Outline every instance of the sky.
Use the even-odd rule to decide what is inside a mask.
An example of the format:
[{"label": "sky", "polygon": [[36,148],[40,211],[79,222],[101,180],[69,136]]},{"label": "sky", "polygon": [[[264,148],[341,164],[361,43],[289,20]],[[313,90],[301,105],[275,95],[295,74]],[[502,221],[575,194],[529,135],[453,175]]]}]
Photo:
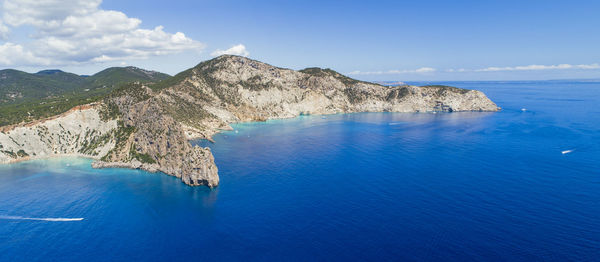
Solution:
[{"label": "sky", "polygon": [[221,54],[237,54],[282,67],[297,69],[315,66],[332,69],[358,79],[373,81],[527,80],[600,78],[600,1],[511,1],[459,1],[428,0],[416,1],[330,1],[324,0],[282,1],[200,0],[193,1],[113,0],[0,0],[0,69],[12,68],[30,72],[54,68],[79,74],[92,74],[111,66],[133,66],[174,74]]}]

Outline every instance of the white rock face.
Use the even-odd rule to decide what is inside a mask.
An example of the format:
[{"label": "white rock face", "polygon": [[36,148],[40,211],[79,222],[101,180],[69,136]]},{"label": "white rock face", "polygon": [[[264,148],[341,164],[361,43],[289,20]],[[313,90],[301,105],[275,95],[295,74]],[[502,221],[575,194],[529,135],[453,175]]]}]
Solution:
[{"label": "white rock face", "polygon": [[0,132],[0,163],[5,163],[14,162],[22,160],[60,156],[82,156],[97,159],[103,156],[114,147],[114,142],[110,135],[117,127],[117,120],[102,121],[97,106],[86,106],[71,110],[55,118],[30,124],[14,127],[11,129]]}]

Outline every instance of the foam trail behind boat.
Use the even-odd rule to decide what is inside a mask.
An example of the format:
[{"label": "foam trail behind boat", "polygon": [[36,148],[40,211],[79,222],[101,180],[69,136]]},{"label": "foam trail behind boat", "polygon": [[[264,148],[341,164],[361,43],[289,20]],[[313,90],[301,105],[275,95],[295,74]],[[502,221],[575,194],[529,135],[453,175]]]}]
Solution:
[{"label": "foam trail behind boat", "polygon": [[41,221],[60,222],[64,222],[81,221],[85,219],[83,218],[38,218],[32,217],[12,216],[0,216],[0,220],[22,220]]}]

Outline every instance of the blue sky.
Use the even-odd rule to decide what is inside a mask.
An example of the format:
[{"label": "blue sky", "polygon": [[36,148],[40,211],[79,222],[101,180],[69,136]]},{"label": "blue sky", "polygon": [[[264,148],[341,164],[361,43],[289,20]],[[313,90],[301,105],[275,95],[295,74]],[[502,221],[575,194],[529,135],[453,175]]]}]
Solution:
[{"label": "blue sky", "polygon": [[3,0],[0,23],[0,68],[15,68],[31,72],[47,68],[58,68],[81,74],[90,74],[110,66],[132,65],[174,74],[221,53],[235,53],[275,65],[295,69],[313,66],[328,67],[356,78],[367,80],[522,80],[578,78],[600,78],[600,19],[598,15],[600,1],[285,1],[184,1],[52,0],[42,1],[20,0]]}]

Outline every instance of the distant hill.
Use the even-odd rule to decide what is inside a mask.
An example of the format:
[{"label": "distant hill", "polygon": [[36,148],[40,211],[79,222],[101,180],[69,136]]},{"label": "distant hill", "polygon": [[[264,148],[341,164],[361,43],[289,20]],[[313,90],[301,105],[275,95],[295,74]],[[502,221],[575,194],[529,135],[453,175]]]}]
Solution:
[{"label": "distant hill", "polygon": [[32,74],[16,70],[10,69],[0,71],[0,103],[17,103],[31,99],[37,99],[48,98],[62,95],[66,93],[75,92],[91,91],[98,88],[111,88],[117,85],[132,82],[157,82],[165,79],[171,76],[166,74],[154,71],[150,71],[134,67],[111,67],[91,76],[81,76],[71,73],[64,72],[60,70],[45,70]]},{"label": "distant hill", "polygon": [[37,119],[61,113],[76,105],[93,101],[109,93],[123,84],[134,82],[157,82],[171,77],[166,74],[134,67],[112,67],[90,76],[82,76],[55,69],[43,70],[33,74],[12,69],[0,70],[0,126],[10,124]]},{"label": "distant hill", "polygon": [[72,74],[56,70],[50,70],[42,71],[32,74],[16,70],[8,69],[0,71],[0,103],[4,104],[11,103],[17,103],[29,99],[38,99],[74,90],[85,82],[85,78]]},{"label": "distant hill", "polygon": [[102,86],[113,86],[125,83],[136,82],[158,82],[162,80],[166,79],[170,77],[170,75],[154,71],[151,71],[135,67],[112,67],[95,74],[86,78],[91,85],[99,87]]}]

